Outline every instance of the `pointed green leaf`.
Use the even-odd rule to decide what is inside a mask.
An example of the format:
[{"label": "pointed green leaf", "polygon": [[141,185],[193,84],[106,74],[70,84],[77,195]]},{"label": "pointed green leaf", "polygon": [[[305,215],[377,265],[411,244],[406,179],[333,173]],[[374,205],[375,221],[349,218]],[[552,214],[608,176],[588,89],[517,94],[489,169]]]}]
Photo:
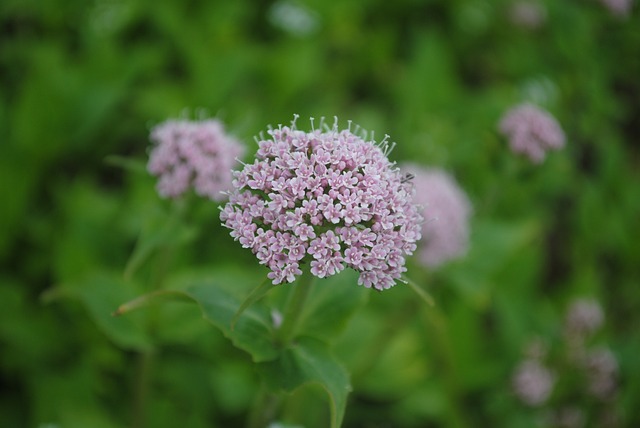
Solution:
[{"label": "pointed green leaf", "polygon": [[252,290],[251,292],[243,302],[236,312],[231,322],[231,330],[233,330],[238,319],[246,309],[258,301],[274,288],[273,284],[272,284],[270,279],[266,279],[262,283]]},{"label": "pointed green leaf", "polygon": [[186,291],[189,296],[199,304],[204,317],[221,331],[234,345],[250,354],[255,362],[268,361],[277,357],[278,351],[273,342],[273,327],[269,310],[263,305],[255,304],[245,310],[244,315],[237,320],[233,330],[231,328],[231,323],[242,304],[243,300],[239,295],[243,291],[243,287],[238,287],[238,291],[232,291],[215,280],[191,285]]},{"label": "pointed green leaf", "polygon": [[279,357],[275,360],[258,364],[258,369],[263,376],[268,386],[275,390],[284,390],[289,392],[306,383],[319,383],[325,390],[329,397],[331,412],[331,427],[336,428],[340,427],[345,413],[347,397],[351,389],[348,373],[342,365],[333,356],[324,342],[308,337],[300,337],[293,345],[281,351]]},{"label": "pointed green leaf", "polygon": [[113,317],[112,313],[122,302],[131,300],[135,293],[135,289],[131,283],[126,283],[116,275],[104,273],[98,273],[74,286],[67,285],[62,288],[66,291],[65,295],[75,296],[79,298],[86,307],[91,317],[105,334],[118,345],[124,348],[139,350],[149,350],[152,346],[152,341],[147,329],[146,314],[140,313],[125,317]]}]

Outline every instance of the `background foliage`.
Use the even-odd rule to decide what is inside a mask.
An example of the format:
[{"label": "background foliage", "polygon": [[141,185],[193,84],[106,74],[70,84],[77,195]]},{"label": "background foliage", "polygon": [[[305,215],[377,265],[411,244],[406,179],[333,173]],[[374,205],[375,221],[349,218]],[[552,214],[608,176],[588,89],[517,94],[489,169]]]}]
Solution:
[{"label": "background foliage", "polygon": [[[552,344],[560,340],[560,326],[568,303],[578,295],[598,298],[606,312],[606,325],[598,340],[612,348],[621,368],[615,408],[621,426],[640,426],[640,237],[637,226],[640,210],[640,21],[637,6],[628,17],[613,16],[598,0],[546,1],[547,21],[538,29],[521,28],[509,21],[509,1],[367,0],[278,2],[250,1],[5,0],[0,6],[0,262],[0,411],[3,427],[236,426],[244,423],[260,382],[247,353],[235,348],[190,305],[166,304],[114,318],[110,315],[120,304],[146,291],[178,284],[181,276],[211,275],[259,285],[265,273],[219,224],[217,206],[194,199],[188,211],[157,197],[151,176],[104,161],[110,155],[124,156],[142,164],[146,158],[150,125],[200,108],[218,117],[254,151],[253,136],[271,124],[288,123],[295,112],[303,118],[335,115],[398,141],[392,160],[410,160],[451,169],[474,203],[472,243],[468,256],[432,273],[413,265],[408,275],[428,288],[438,303],[434,310],[418,304],[407,286],[368,295],[368,300],[347,326],[335,351],[350,370],[352,385],[344,425],[351,427],[497,426],[534,427],[540,415],[519,403],[510,391],[510,377],[526,343],[537,335]],[[508,106],[531,99],[555,114],[568,136],[568,146],[537,167],[510,154],[495,125]],[[327,400],[315,385],[299,388],[286,402],[282,420],[311,427],[327,425]]]}]

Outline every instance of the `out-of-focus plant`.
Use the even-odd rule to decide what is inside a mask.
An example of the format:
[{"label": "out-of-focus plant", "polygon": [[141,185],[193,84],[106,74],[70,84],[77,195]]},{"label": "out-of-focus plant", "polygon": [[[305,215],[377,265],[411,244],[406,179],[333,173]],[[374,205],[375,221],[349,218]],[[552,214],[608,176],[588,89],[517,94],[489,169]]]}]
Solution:
[{"label": "out-of-focus plant", "polygon": [[612,427],[620,426],[620,415],[616,399],[618,388],[619,365],[617,359],[608,346],[593,341],[604,322],[602,308],[596,300],[582,298],[572,301],[567,311],[561,330],[561,343],[550,345],[540,338],[535,339],[529,342],[525,351],[526,357],[516,368],[513,375],[513,389],[516,396],[521,402],[536,412],[540,425],[547,426],[574,428],[587,426]]}]

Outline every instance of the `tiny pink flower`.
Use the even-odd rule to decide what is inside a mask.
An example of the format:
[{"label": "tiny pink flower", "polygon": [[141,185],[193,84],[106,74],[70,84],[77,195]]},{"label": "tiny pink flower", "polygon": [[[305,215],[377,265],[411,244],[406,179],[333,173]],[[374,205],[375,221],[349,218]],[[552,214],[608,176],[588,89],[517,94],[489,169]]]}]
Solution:
[{"label": "tiny pink flower", "polygon": [[260,137],[255,162],[234,173],[233,189],[229,194],[229,202],[222,208],[221,220],[231,231],[231,236],[244,246],[250,242],[249,246],[260,262],[271,270],[268,276],[274,283],[291,282],[306,269],[319,278],[335,275],[347,267],[359,272],[359,284],[381,290],[392,287],[405,270],[405,257],[412,254],[421,235],[422,216],[413,200],[413,187],[402,180],[401,172],[386,158],[389,150],[386,138],[379,144],[351,132],[350,128],[338,130],[337,120],[331,128],[323,124],[310,132],[297,130],[294,119],[292,125],[269,130],[269,138]]},{"label": "tiny pink flower", "polygon": [[531,104],[525,103],[512,108],[504,115],[500,121],[499,126],[500,132],[508,138],[511,149],[514,153],[522,154],[528,156],[533,163],[541,163],[544,159],[547,150],[557,150],[563,147],[565,143],[565,135],[559,124],[553,116],[538,107]]},{"label": "tiny pink flower", "polygon": [[402,165],[402,171],[413,176],[412,182],[415,189],[415,202],[421,206],[425,220],[422,226],[422,240],[418,244],[418,252],[417,256],[421,263],[429,267],[434,268],[465,254],[469,244],[469,225],[472,208],[471,204],[467,196],[451,175],[441,169],[433,168],[425,168],[411,163]]},{"label": "tiny pink flower", "polygon": [[[162,197],[177,198],[192,188],[200,195],[219,202],[225,199],[223,192],[231,188],[232,170],[238,157],[242,156],[245,149],[238,141],[225,133],[222,123],[217,118],[202,121],[168,120],[154,127],[151,132],[150,138],[154,144],[151,149],[147,168],[150,173],[158,177],[157,190]],[[244,181],[247,177],[237,177],[237,180]]]}]

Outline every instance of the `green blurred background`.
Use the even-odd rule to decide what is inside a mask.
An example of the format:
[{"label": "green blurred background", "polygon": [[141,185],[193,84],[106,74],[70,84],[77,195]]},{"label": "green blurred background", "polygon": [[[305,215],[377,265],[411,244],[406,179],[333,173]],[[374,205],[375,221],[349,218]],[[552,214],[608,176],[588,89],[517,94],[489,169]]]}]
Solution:
[{"label": "green blurred background", "polygon": [[[255,270],[253,256],[239,249],[219,224],[216,204],[195,200],[187,221],[166,228],[173,206],[155,195],[153,178],[135,168],[146,161],[149,127],[172,116],[206,114],[220,118],[254,152],[253,136],[271,124],[288,123],[296,112],[303,130],[309,116],[348,119],[398,143],[391,159],[444,167],[453,172],[473,202],[472,244],[468,256],[431,273],[413,265],[408,275],[427,286],[438,302],[438,312],[418,311],[414,318],[397,319],[411,293],[402,287],[371,295],[368,305],[353,320],[336,350],[354,374],[345,427],[544,426],[544,410],[524,407],[512,394],[509,379],[526,343],[537,335],[552,344],[561,342],[561,324],[567,304],[578,295],[597,298],[606,313],[605,327],[596,340],[610,347],[619,362],[619,388],[613,404],[619,426],[640,426],[640,43],[640,20],[637,5],[628,16],[615,16],[596,0],[541,1],[547,17],[537,29],[519,26],[509,17],[513,1],[440,0],[248,1],[4,0],[0,5],[0,395],[0,425],[8,427],[112,427],[144,425],[135,415],[144,400],[146,427],[226,427],[243,425],[259,381],[248,356],[232,347],[191,308],[167,305],[153,331],[142,329],[146,312],[114,320],[110,314],[120,303],[149,289],[163,273],[142,262],[136,280],[122,276],[139,237],[162,232],[161,247],[179,248],[166,270]],[[503,111],[525,99],[536,102],[554,114],[567,134],[568,146],[537,167],[511,154],[496,128]],[[327,405],[318,390],[311,386],[290,397],[288,422],[322,427]],[[377,354],[366,355],[375,332],[388,327],[392,334]],[[134,167],[124,169],[105,161],[111,154],[130,158]],[[143,362],[150,348],[156,357],[148,373]],[[574,400],[588,414],[591,402]],[[142,378],[152,386],[144,393],[139,390]],[[589,417],[584,426],[603,426]],[[162,260],[162,250],[148,257]]]}]

